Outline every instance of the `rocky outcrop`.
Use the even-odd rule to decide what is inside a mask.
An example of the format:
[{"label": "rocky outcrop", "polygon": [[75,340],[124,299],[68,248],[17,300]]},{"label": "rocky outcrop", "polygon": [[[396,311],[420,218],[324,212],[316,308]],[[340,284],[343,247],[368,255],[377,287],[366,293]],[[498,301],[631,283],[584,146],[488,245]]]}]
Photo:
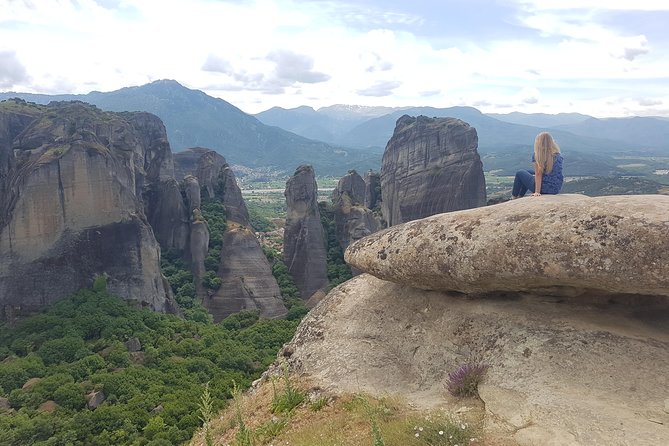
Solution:
[{"label": "rocky outcrop", "polygon": [[364,205],[369,209],[374,209],[381,204],[381,179],[380,174],[369,170],[366,175],[365,182],[365,198]]},{"label": "rocky outcrop", "polygon": [[477,207],[486,205],[485,181],[481,161],[477,151],[478,141],[476,130],[461,120],[450,118],[429,118],[424,116],[412,117],[406,115],[398,119],[394,133],[387,145],[383,156],[381,172],[382,206],[383,216],[390,226],[440,213]]},{"label": "rocky outcrop", "polygon": [[[9,101],[0,104],[2,177],[2,194],[0,198],[0,306],[28,312],[37,310],[91,284],[96,275],[107,275],[108,290],[122,297],[137,301],[159,311],[172,311],[172,302],[159,268],[159,247],[144,212],[143,191],[153,183],[169,176],[170,158],[162,124],[154,117],[145,113],[125,114],[106,113],[84,103],[53,103],[43,108]],[[162,131],[163,138],[153,134]]]},{"label": "rocky outcrop", "polygon": [[279,355],[288,360],[293,370],[305,375],[312,385],[336,392],[368,393],[379,396],[396,396],[420,407],[441,408],[452,413],[476,403],[450,396],[445,389],[449,374],[465,363],[482,362],[490,367],[478,392],[486,407],[485,433],[494,436],[510,436],[518,445],[607,445],[616,446],[669,444],[669,414],[663,410],[664,399],[669,398],[666,373],[669,367],[669,301],[637,301],[605,296],[587,299],[569,298],[556,299],[541,295],[518,294],[504,296],[478,297],[423,290],[382,280],[364,273],[337,287],[303,319],[294,338]]},{"label": "rocky outcrop", "polygon": [[219,321],[228,315],[243,310],[259,310],[262,316],[272,318],[284,316],[287,312],[276,280],[272,274],[271,267],[250,227],[232,224],[223,235],[223,250],[218,275],[222,280],[222,284],[219,290],[209,299],[205,299],[205,305],[213,316],[215,321]]},{"label": "rocky outcrop", "polygon": [[[206,199],[219,199],[225,207],[227,227],[222,236],[223,241],[218,276],[222,282],[221,287],[214,293],[205,297],[203,303],[217,322],[231,314],[246,309],[258,309],[263,317],[273,318],[285,315],[287,311],[281,297],[280,289],[272,273],[270,265],[251,227],[247,208],[233,172],[223,157],[214,151],[202,148],[192,148],[175,155],[176,172],[186,175],[184,182],[185,195],[192,209],[200,199],[200,190],[204,191]],[[195,251],[202,252],[202,248],[207,246],[209,239],[208,231],[205,239],[196,232],[191,233],[191,250],[193,254],[193,268],[200,268],[204,275],[204,261],[206,249],[203,256],[196,256]],[[192,229],[197,229],[194,223]]]},{"label": "rocky outcrop", "polygon": [[190,231],[189,227],[190,215],[182,197],[180,185],[173,177],[151,183],[144,192],[145,211],[149,222],[162,249],[175,248],[182,251],[187,249]]},{"label": "rocky outcrop", "polygon": [[446,393],[449,374],[465,364],[484,364],[489,368],[477,392],[485,405],[485,431],[493,437],[501,432],[519,445],[609,445],[616,446],[669,444],[669,411],[665,410],[668,393],[666,371],[669,367],[669,240],[669,195],[593,197],[560,195],[521,199],[487,207],[437,215],[395,226],[354,243],[346,252],[347,261],[366,272],[332,290],[302,321],[293,340],[280,355],[313,384],[338,392],[366,392],[378,395],[397,395],[417,405],[455,412],[469,403]]},{"label": "rocky outcrop", "polygon": [[350,246],[346,254],[346,261],[356,267],[383,279],[427,289],[452,290],[467,293],[487,293],[503,291],[537,292],[564,295],[575,295],[594,290],[604,293],[621,293],[669,296],[669,195],[588,197],[579,195],[557,195],[515,200],[482,208],[433,216],[379,232]]},{"label": "rocky outcrop", "polygon": [[355,241],[379,230],[380,228],[380,223],[374,215],[371,210],[364,206],[366,194],[366,185],[364,180],[354,171],[350,171],[348,174],[340,179],[337,186],[333,191],[333,203],[336,234],[337,239],[343,251],[347,248],[351,242]]},{"label": "rocky outcrop", "polygon": [[176,178],[183,178],[188,175],[192,175],[197,178],[201,187],[205,189],[208,198],[213,198],[216,194],[216,190],[218,186],[218,182],[222,169],[228,165],[225,158],[213,150],[201,147],[194,147],[174,154]]},{"label": "rocky outcrop", "polygon": [[201,191],[199,182],[197,178],[191,175],[186,175],[183,179],[182,187],[184,192],[187,210],[188,210],[188,214],[192,216],[193,211],[196,209],[200,209],[201,205]]},{"label": "rocky outcrop", "polygon": [[302,299],[307,300],[316,292],[327,287],[328,281],[324,233],[317,201],[317,187],[313,167],[306,165],[299,166],[294,174],[286,183],[285,195],[287,204],[287,215],[284,233],[284,244],[283,255],[284,261],[300,292]]},{"label": "rocky outcrop", "polygon": [[[235,312],[245,309],[259,309],[262,316],[272,318],[284,316],[287,312],[276,280],[272,274],[271,267],[251,227],[246,206],[232,170],[226,163],[220,171],[218,178],[205,181],[216,185],[215,191],[220,195],[226,211],[227,228],[223,235],[223,247],[218,274],[222,281],[222,286],[210,299],[205,300],[205,305],[217,321]],[[210,169],[201,168],[197,172],[209,172]],[[205,160],[201,165],[212,165],[210,161]]]}]

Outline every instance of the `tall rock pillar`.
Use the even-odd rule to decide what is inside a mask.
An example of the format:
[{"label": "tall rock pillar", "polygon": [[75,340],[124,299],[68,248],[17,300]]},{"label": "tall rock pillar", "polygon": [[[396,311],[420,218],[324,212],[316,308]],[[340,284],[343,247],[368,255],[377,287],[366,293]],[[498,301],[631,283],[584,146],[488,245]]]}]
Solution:
[{"label": "tall rock pillar", "polygon": [[468,124],[458,119],[450,118],[429,118],[424,116],[412,117],[405,115],[398,119],[394,133],[387,145],[383,156],[381,173],[382,205],[382,212],[389,226],[441,213],[484,206],[486,202],[485,180],[481,160],[477,151],[478,141],[476,130]]},{"label": "tall rock pillar", "polygon": [[284,234],[284,242],[283,259],[301,294],[302,299],[307,300],[316,292],[325,288],[328,284],[327,271],[327,255],[325,245],[325,237],[322,225],[317,199],[317,186],[313,168],[307,164],[298,167],[295,173],[286,183],[285,195],[287,204],[287,216]]}]

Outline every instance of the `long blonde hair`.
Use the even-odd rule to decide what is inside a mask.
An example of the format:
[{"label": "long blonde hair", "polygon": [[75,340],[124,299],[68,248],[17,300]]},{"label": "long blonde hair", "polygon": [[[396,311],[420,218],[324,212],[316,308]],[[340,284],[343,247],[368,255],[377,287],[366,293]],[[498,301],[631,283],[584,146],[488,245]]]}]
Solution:
[{"label": "long blonde hair", "polygon": [[544,173],[549,173],[552,171],[555,154],[560,153],[560,149],[552,137],[548,132],[543,132],[538,134],[535,140],[534,149],[535,162],[536,162],[538,166],[542,168]]}]

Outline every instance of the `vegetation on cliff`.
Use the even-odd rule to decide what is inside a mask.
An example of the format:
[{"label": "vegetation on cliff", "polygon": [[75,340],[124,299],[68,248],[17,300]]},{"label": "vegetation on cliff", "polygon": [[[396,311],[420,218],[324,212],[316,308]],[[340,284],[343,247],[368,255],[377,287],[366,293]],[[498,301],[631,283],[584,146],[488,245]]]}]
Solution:
[{"label": "vegetation on cliff", "polygon": [[351,278],[352,274],[350,267],[345,263],[344,258],[343,251],[336,237],[336,227],[334,215],[334,211],[331,204],[327,202],[319,202],[319,210],[321,217],[321,222],[323,226],[326,238],[327,260],[327,270],[330,289],[333,288]]},{"label": "vegetation on cliff", "polygon": [[[102,283],[93,290],[84,290],[58,303],[45,312],[24,320],[15,327],[0,326],[0,396],[11,406],[0,418],[0,445],[154,445],[179,444],[189,440],[201,422],[198,418],[198,403],[207,382],[215,410],[223,408],[235,384],[245,389],[274,359],[279,348],[291,338],[297,325],[297,321],[260,319],[255,312],[242,312],[229,317],[219,324],[180,319],[174,316],[134,308],[106,292]],[[87,408],[87,399],[97,390],[104,394],[105,400],[95,409]]]}]

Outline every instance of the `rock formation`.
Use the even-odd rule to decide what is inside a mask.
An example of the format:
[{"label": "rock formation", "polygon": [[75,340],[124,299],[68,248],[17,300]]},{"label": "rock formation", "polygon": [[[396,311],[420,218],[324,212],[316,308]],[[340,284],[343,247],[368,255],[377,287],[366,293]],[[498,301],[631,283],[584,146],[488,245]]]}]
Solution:
[{"label": "rock formation", "polygon": [[206,190],[208,198],[214,198],[220,174],[222,170],[227,164],[225,158],[213,150],[201,147],[194,147],[174,154],[176,178],[183,178],[189,175],[193,175],[198,179],[200,186]]},{"label": "rock formation", "polygon": [[126,299],[136,300],[158,311],[173,310],[168,288],[160,272],[158,243],[144,213],[143,191],[153,183],[169,177],[171,161],[164,128],[157,118],[145,113],[106,113],[84,103],[53,103],[48,106],[38,106],[17,101],[0,102],[0,249],[0,306],[21,312],[31,312],[53,303],[83,287],[89,287],[96,275],[107,275],[108,290]]},{"label": "rock formation", "polygon": [[376,233],[350,246],[346,258],[356,266],[390,281],[364,273],[332,290],[325,299],[304,318],[294,338],[281,353],[295,371],[305,374],[312,384],[338,392],[368,392],[374,395],[398,395],[421,407],[441,407],[452,412],[470,404],[446,393],[447,375],[466,363],[484,363],[490,368],[478,390],[486,409],[485,432],[495,436],[501,432],[520,445],[669,445],[669,423],[667,375],[669,368],[669,244],[668,234],[669,196],[603,197],[560,196],[522,199],[487,207],[429,217]]},{"label": "rock formation", "polygon": [[366,176],[365,181],[365,200],[364,205],[369,209],[374,209],[381,204],[381,183],[380,174],[369,170]]},{"label": "rock formation", "polygon": [[490,367],[478,392],[486,407],[485,431],[493,436],[510,436],[521,446],[550,445],[607,445],[616,446],[669,444],[669,414],[663,410],[663,401],[669,397],[666,372],[669,368],[669,301],[631,304],[623,300],[609,301],[609,296],[585,302],[576,298],[554,299],[544,296],[475,297],[424,290],[381,280],[363,273],[333,290],[302,321],[295,336],[280,355],[287,358],[293,370],[304,375],[313,385],[336,392],[368,393],[381,397],[396,396],[419,407],[444,408],[452,412],[475,403],[451,397],[446,390],[448,374],[464,364],[482,362]]},{"label": "rock formation", "polygon": [[449,118],[410,117],[406,115],[398,119],[394,133],[387,145],[383,156],[381,172],[382,204],[383,215],[390,226],[440,213],[472,208],[486,205],[485,181],[480,158],[477,151],[478,140],[476,130],[461,120]]},{"label": "rock formation", "polygon": [[381,225],[370,209],[366,208],[364,205],[366,194],[366,183],[356,171],[351,171],[340,179],[337,186],[333,191],[333,202],[336,232],[336,237],[343,251],[350,245],[350,243],[379,230]]},{"label": "rock formation", "polygon": [[499,291],[519,291],[574,295],[593,289],[608,293],[661,294],[669,296],[669,196],[658,195],[640,196],[613,196],[592,198],[579,195],[557,195],[512,201],[482,208],[433,216],[379,232],[350,246],[346,254],[346,262],[380,278],[421,288],[472,293],[487,293]]},{"label": "rock formation", "polygon": [[162,249],[175,248],[183,251],[187,248],[190,230],[189,225],[190,215],[183,201],[180,185],[173,177],[151,183],[144,193],[145,212],[149,222]]},{"label": "rock formation", "polygon": [[[285,315],[287,311],[281,297],[280,289],[272,273],[270,265],[250,225],[248,211],[232,170],[222,156],[213,151],[201,148],[194,148],[175,155],[176,170],[181,173],[195,176],[186,177],[184,184],[187,200],[192,203],[193,199],[188,198],[195,193],[195,187],[191,182],[196,181],[199,201],[199,191],[204,190],[208,199],[218,198],[224,204],[227,223],[227,227],[222,236],[223,240],[218,276],[222,281],[221,287],[212,295],[204,298],[203,304],[213,316],[216,322],[235,312],[246,309],[257,309],[265,317],[279,317]],[[202,239],[192,236],[191,242],[201,247],[206,245]],[[201,259],[203,273],[205,252]],[[196,262],[194,253],[192,263]],[[196,261],[200,264],[199,256]],[[207,232],[207,244],[209,239]]]},{"label": "rock formation", "polygon": [[307,300],[316,292],[327,287],[328,282],[327,271],[327,256],[324,235],[317,199],[317,186],[313,168],[307,165],[303,165],[298,167],[294,174],[286,183],[285,195],[287,204],[287,215],[284,233],[284,244],[283,255],[284,261],[300,292],[302,299]]}]

